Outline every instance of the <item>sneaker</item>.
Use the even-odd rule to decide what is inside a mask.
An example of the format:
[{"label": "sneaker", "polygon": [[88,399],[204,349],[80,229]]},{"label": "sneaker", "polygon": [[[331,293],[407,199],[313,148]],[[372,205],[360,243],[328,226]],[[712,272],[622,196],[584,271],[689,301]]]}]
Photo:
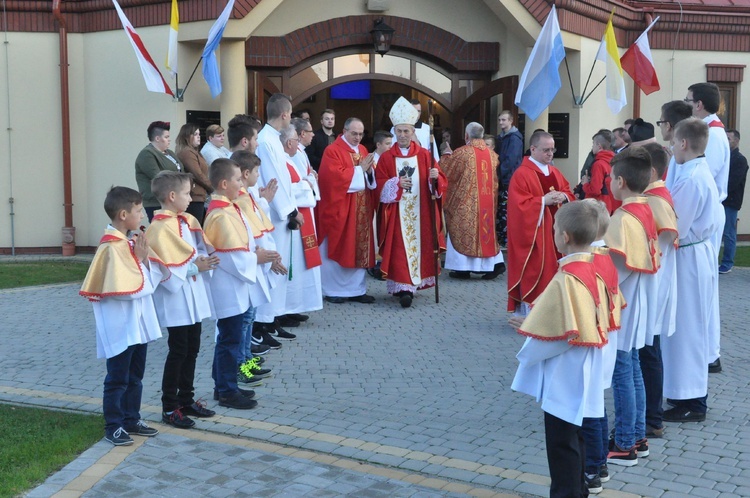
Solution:
[{"label": "sneaker", "polygon": [[276,320],[280,326],[289,327],[297,327],[300,325],[301,321],[292,318],[288,315],[283,315],[276,318]]},{"label": "sneaker", "polygon": [[206,405],[202,401],[198,400],[192,404],[181,408],[182,412],[187,415],[190,415],[201,418],[208,418],[214,416],[216,412],[212,410],[206,408]]},{"label": "sneaker", "polygon": [[256,357],[259,355],[264,355],[269,352],[271,348],[269,346],[262,344],[258,344],[252,343],[251,346],[251,354]]},{"label": "sneaker", "polygon": [[656,428],[647,424],[646,427],[646,437],[655,438],[662,438],[665,430],[664,427],[658,428]]},{"label": "sneaker", "polygon": [[719,274],[726,274],[731,272],[732,271],[732,267],[727,266],[722,264],[721,266],[720,264],[719,271],[718,269]]},{"label": "sneaker", "polygon": [[263,365],[265,362],[265,358],[264,358],[260,356],[253,355],[252,359],[257,360],[257,365]]},{"label": "sneaker", "polygon": [[124,446],[131,445],[134,443],[133,439],[129,436],[128,432],[121,427],[115,430],[111,433],[105,433],[105,439],[111,443],[116,446]]},{"label": "sneaker", "polygon": [[294,340],[297,336],[285,330],[279,325],[274,324],[273,329],[269,333],[270,335],[275,337],[279,339],[288,340]]},{"label": "sneaker", "polygon": [[249,386],[254,387],[262,385],[262,380],[252,375],[251,372],[249,376],[241,371],[238,371],[237,376],[237,382],[245,384]]},{"label": "sneaker", "polygon": [[295,313],[293,314],[287,314],[286,316],[291,318],[300,322],[305,322],[310,318],[308,315]]},{"label": "sneaker", "polygon": [[273,323],[263,323],[255,322],[253,330],[251,335],[253,343],[267,346],[272,349],[280,349],[282,345],[268,333],[274,329]]},{"label": "sneaker", "polygon": [[241,373],[245,374],[247,377],[252,378],[260,379],[269,375],[272,369],[264,369],[260,367],[258,362],[254,358],[247,361],[240,365],[239,369]]},{"label": "sneaker", "polygon": [[603,489],[601,480],[599,475],[595,474],[585,474],[585,480],[588,490],[590,494],[595,494],[600,493]]},{"label": "sneaker", "polygon": [[280,349],[282,346],[282,344],[272,337],[268,331],[263,331],[261,338],[261,344],[269,346],[272,349]]},{"label": "sneaker", "polygon": [[645,457],[649,456],[649,449],[647,437],[639,441],[636,441],[636,452],[638,457]]},{"label": "sneaker", "polygon": [[638,464],[638,456],[636,452],[636,448],[634,447],[627,450],[624,450],[615,444],[614,446],[607,456],[607,463],[617,465],[629,467]]},{"label": "sneaker", "polygon": [[[255,394],[256,393],[252,390],[247,390],[239,388],[238,389],[239,393],[244,396],[251,399],[254,398]],[[220,398],[218,391],[214,389],[213,397],[215,401],[218,401]]]},{"label": "sneaker", "polygon": [[602,483],[607,483],[610,479],[610,473],[606,464],[605,464],[600,467],[599,472],[599,476]]},{"label": "sneaker", "polygon": [[155,436],[159,434],[158,430],[147,425],[143,420],[138,420],[135,425],[126,429],[127,432],[132,435],[136,435],[146,437],[151,437]]},{"label": "sneaker", "polygon": [[177,409],[171,412],[162,412],[162,422],[169,425],[182,429],[187,429],[191,428],[195,426],[195,422],[191,419],[183,414],[182,409]]},{"label": "sneaker", "polygon": [[257,401],[243,395],[239,391],[229,396],[219,398],[219,405],[230,408],[241,410],[251,409],[257,407]]}]

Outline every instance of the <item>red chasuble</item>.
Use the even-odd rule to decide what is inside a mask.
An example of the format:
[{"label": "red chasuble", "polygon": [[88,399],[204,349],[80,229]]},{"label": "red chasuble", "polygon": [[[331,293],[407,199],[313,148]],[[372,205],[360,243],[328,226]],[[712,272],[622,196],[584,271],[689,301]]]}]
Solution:
[{"label": "red chasuble", "polygon": [[[303,208],[297,208],[303,216],[304,222],[299,230],[301,235],[304,251],[306,267],[310,269],[321,265],[322,263],[315,232],[315,225],[313,219],[313,212],[311,208]],[[287,162],[287,166],[291,179],[291,183],[298,183],[302,181],[295,167]]]},{"label": "red chasuble", "polygon": [[512,177],[509,187],[507,207],[508,249],[507,259],[508,277],[508,311],[514,311],[517,304],[524,302],[531,303],[538,297],[556,273],[558,254],[555,247],[553,230],[554,214],[557,210],[557,206],[546,206],[544,210],[541,223],[537,225],[542,205],[542,196],[552,190],[562,191],[572,202],[574,198],[568,182],[559,170],[550,165],[550,175],[546,178],[538,168],[528,157],[524,157],[523,161]]},{"label": "red chasuble", "polygon": [[496,169],[498,162],[496,154],[488,148],[483,140],[475,139],[469,144],[458,149],[451,155],[441,158],[441,166],[451,186],[447,191],[444,205],[447,229],[453,246],[457,252],[469,257],[484,258],[494,257],[500,250],[495,234],[495,219],[498,184]]},{"label": "red chasuble", "polygon": [[370,268],[375,266],[375,257],[372,224],[376,202],[373,191],[366,188],[361,192],[347,193],[357,166],[368,153],[364,146],[359,145],[359,153],[355,153],[341,136],[325,149],[321,162],[318,180],[321,200],[317,204],[315,212],[317,219],[318,240],[321,242],[328,238],[328,258],[347,268]]},{"label": "red chasuble", "polygon": [[[438,197],[437,204],[432,200],[428,184],[429,180],[429,169],[434,166],[440,168],[428,150],[412,142],[406,156],[402,155],[397,143],[380,158],[376,172],[378,200],[387,180],[398,177],[396,162],[399,158],[417,157],[420,183],[419,189],[420,249],[420,271],[422,280],[435,276],[435,259],[432,221],[430,210],[434,210],[438,226],[438,244],[440,252],[445,250],[442,222],[442,201]],[[386,278],[392,281],[414,285],[408,266],[408,260],[402,237],[399,204],[403,190],[398,186],[397,202],[389,203],[381,203],[378,218],[378,240],[379,252],[382,257],[381,270]],[[444,174],[441,170],[437,183],[437,194],[441,196],[445,193],[448,183]]]}]

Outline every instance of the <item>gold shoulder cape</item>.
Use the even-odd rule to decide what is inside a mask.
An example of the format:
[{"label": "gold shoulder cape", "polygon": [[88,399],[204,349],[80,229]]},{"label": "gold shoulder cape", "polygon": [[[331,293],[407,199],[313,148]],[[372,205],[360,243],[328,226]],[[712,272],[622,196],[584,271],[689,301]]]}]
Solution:
[{"label": "gold shoulder cape", "polygon": [[212,195],[204,225],[204,232],[217,252],[249,251],[249,242],[248,233],[243,218],[240,214],[241,208],[222,195]]},{"label": "gold shoulder cape", "polygon": [[552,280],[533,304],[531,311],[518,331],[523,335],[545,341],[567,340],[570,345],[601,348],[608,342],[607,334],[599,328],[599,310],[600,300],[592,254],[579,254],[565,259]]},{"label": "gold shoulder cape", "polygon": [[91,301],[98,301],[106,297],[136,294],[141,291],[144,285],[144,277],[140,264],[131,247],[130,242],[120,231],[108,228],[101,240],[81,288],[79,294],[87,298]]},{"label": "gold shoulder cape", "polygon": [[[167,210],[156,210],[153,219],[146,232],[149,246],[154,253],[151,259],[166,267],[177,267],[185,265],[192,259],[196,252],[195,248],[182,237],[182,225],[179,220],[184,220],[188,225],[190,232],[200,232],[203,237],[203,232],[197,219],[188,213],[182,213],[178,214]],[[209,246],[204,237],[204,243]]]},{"label": "gold shoulder cape", "polygon": [[627,306],[626,302],[619,288],[618,277],[618,272],[609,254],[609,248],[605,247],[591,247],[591,251],[594,256],[594,265],[599,285],[600,303],[600,320],[605,320],[600,323],[600,328],[609,332],[618,331],[621,327],[621,310]]},{"label": "gold shoulder cape", "polygon": [[254,238],[260,238],[265,234],[273,231],[274,227],[271,221],[262,209],[257,204],[247,190],[243,187],[238,198],[234,201],[241,209],[246,218],[251,229]]},{"label": "gold shoulder cape", "polygon": [[648,203],[652,210],[658,233],[660,234],[665,231],[673,232],[675,236],[675,248],[679,244],[676,213],[674,209],[670,193],[666,187],[664,182],[660,180],[650,184],[643,194],[648,198]]},{"label": "gold shoulder cape", "polygon": [[655,274],[660,266],[660,251],[658,245],[658,235],[651,210],[645,195],[626,199],[621,206],[612,214],[609,226],[604,239],[611,252],[617,253],[625,259],[625,265],[628,269],[642,273]]}]

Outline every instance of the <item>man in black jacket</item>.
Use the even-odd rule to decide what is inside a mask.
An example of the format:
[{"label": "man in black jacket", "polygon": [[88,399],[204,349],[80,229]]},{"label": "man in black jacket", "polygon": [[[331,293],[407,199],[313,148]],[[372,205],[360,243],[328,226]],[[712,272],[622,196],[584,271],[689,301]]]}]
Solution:
[{"label": "man in black jacket", "polygon": [[320,166],[321,161],[325,148],[336,140],[337,135],[333,130],[335,123],[335,112],[331,109],[325,109],[321,114],[321,129],[315,131],[311,144],[305,149],[313,169],[317,172]]},{"label": "man in black jacket", "polygon": [[733,266],[736,247],[738,213],[742,205],[748,168],[748,162],[744,155],[739,152],[740,133],[736,130],[727,130],[727,136],[730,147],[730,162],[727,192],[727,197],[723,202],[726,217],[722,240],[724,245],[723,257],[719,269],[719,274],[725,274],[730,272]]}]

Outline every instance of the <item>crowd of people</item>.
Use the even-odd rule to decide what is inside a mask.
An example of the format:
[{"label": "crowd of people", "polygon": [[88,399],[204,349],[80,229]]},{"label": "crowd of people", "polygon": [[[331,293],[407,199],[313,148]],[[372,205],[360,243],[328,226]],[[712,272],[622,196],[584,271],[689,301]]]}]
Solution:
[{"label": "crowd of people", "polygon": [[[438,148],[417,102],[399,98],[390,111],[393,130],[374,133],[372,153],[363,146],[364,122],[357,117],[346,118],[341,134],[335,134],[335,111],[326,108],[320,115],[321,128],[314,132],[308,111],[293,112],[290,98],[276,93],[267,102],[265,124],[253,116],[237,115],[226,126],[209,125],[202,149],[199,127],[186,123],[177,134],[177,154],[170,150],[170,123],[154,122],[147,129],[149,144],[139,153],[135,165],[138,190],[115,186],[107,195],[104,208],[111,219],[80,293],[94,302],[99,356],[108,359],[104,391],[105,437],[115,445],[132,444],[131,434],[150,436],[159,432],[141,421],[139,411],[147,343],[161,337],[160,326],[167,328],[169,348],[162,383],[163,422],[183,429],[194,426],[193,417],[211,417],[215,413],[194,397],[193,381],[203,319],[217,319],[213,372],[217,404],[239,410],[257,406],[252,388],[271,370],[263,366],[263,354],[296,337],[288,330],[305,322],[324,302],[373,304],[375,297],[367,293],[367,271],[378,267],[377,275],[403,308],[411,307],[417,292],[437,285],[443,251],[450,278],[492,280],[507,270],[507,306],[513,327],[528,338],[518,356],[520,364],[512,389],[536,396],[543,404],[553,496],[577,496],[600,491],[609,476],[608,464],[631,466],[649,454],[648,438],[664,437],[664,422],[701,422],[707,414],[708,373],[721,371],[718,274],[732,271],[737,221],[748,165],[738,150],[740,133],[725,129],[716,114],[721,97],[715,84],[699,83],[689,87],[686,99],[665,103],[657,125],[667,146],[657,144],[653,125],[638,118],[621,128],[598,130],[575,190],[554,164],[555,137],[541,129],[531,134],[528,152],[508,110],[498,113],[498,137],[489,136],[478,122],[466,125],[462,146],[452,150],[449,133]],[[603,390],[612,386],[615,404],[614,427],[610,434]],[[142,208],[151,222],[146,230],[141,226]],[[717,260],[723,234],[725,249],[720,267]],[[672,408],[662,409],[664,396]]]}]

